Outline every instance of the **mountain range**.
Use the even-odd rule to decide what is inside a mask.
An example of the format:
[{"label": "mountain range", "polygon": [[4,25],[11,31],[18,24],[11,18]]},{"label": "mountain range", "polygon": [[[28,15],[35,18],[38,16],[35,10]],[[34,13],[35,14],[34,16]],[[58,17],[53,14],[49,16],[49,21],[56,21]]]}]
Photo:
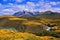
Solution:
[{"label": "mountain range", "polygon": [[23,17],[27,17],[38,16],[55,16],[56,15],[60,16],[60,13],[56,12],[48,11],[44,12],[40,12],[38,11],[34,12],[24,11],[20,11],[15,13],[14,12],[13,16]]}]

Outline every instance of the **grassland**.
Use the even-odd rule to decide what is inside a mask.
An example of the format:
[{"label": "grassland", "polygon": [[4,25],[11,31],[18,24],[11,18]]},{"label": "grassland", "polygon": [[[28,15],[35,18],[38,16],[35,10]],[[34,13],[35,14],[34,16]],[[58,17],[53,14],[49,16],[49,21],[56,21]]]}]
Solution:
[{"label": "grassland", "polygon": [[[0,40],[60,40],[60,34],[59,33],[60,33],[60,18],[57,18],[55,17],[55,18],[51,18],[51,17],[50,18],[46,18],[46,17],[15,17],[15,16],[2,16],[0,17]],[[49,30],[49,32],[46,29],[47,24],[56,24],[56,26],[52,27],[53,28],[53,30]],[[47,31],[48,33],[46,33],[42,31]],[[57,35],[59,38],[53,36]],[[34,35],[34,34],[38,34],[39,36]],[[44,36],[43,34],[45,33],[45,34],[48,34]],[[52,34],[55,34],[52,36]],[[40,35],[41,32],[42,34]],[[7,29],[6,31],[5,29]],[[41,35],[43,35],[42,37]],[[52,31],[54,31],[52,32]],[[10,28],[11,28],[11,29]],[[14,29],[13,29],[14,28]],[[14,31],[13,30],[14,30]],[[15,30],[16,30],[16,31]],[[27,33],[26,33],[27,32]],[[43,33],[42,32],[43,32]],[[57,33],[56,33],[57,32]],[[32,33],[33,33],[33,34]],[[50,34],[51,34],[51,35]]]},{"label": "grassland", "polygon": [[60,38],[56,38],[51,36],[37,36],[33,34],[24,32],[25,33],[20,32],[16,32],[12,30],[0,29],[0,40],[59,40]]}]

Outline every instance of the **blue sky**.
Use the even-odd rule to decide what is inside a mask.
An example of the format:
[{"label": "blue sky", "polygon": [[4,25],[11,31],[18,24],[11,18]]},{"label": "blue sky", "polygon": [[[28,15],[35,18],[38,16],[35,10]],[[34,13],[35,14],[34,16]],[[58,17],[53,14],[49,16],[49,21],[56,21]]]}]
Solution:
[{"label": "blue sky", "polygon": [[0,0],[0,15],[11,15],[15,13],[16,12],[25,10],[28,11],[33,11],[31,12],[35,11],[39,11],[41,12],[44,11],[42,12],[49,10],[53,11],[54,12],[60,12],[60,0]]}]

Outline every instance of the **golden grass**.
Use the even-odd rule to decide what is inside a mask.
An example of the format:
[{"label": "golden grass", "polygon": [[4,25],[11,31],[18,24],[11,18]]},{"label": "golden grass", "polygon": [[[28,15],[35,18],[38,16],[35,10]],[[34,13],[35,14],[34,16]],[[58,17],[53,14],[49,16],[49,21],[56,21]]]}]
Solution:
[{"label": "golden grass", "polygon": [[29,33],[16,32],[12,30],[10,30],[0,29],[0,40],[60,40],[60,38],[56,38],[51,36],[37,36],[33,34]]},{"label": "golden grass", "polygon": [[38,26],[36,25],[41,25],[41,23],[32,21],[26,21],[22,23],[25,25],[33,25]]},{"label": "golden grass", "polygon": [[0,40],[42,40],[40,38],[36,37],[37,36],[29,33],[16,32],[15,32],[11,30],[0,29]]},{"label": "golden grass", "polygon": [[59,30],[55,30],[56,32],[60,32],[60,28]]},{"label": "golden grass", "polygon": [[41,36],[39,37],[43,40],[60,40],[60,38],[56,38],[51,36]]},{"label": "golden grass", "polygon": [[14,17],[16,18],[9,18],[9,20],[26,20],[28,19],[20,18]]},{"label": "golden grass", "polygon": [[0,18],[5,18],[5,17],[9,18],[13,17],[12,18],[16,16],[11,16],[7,15],[5,16],[0,16]]}]

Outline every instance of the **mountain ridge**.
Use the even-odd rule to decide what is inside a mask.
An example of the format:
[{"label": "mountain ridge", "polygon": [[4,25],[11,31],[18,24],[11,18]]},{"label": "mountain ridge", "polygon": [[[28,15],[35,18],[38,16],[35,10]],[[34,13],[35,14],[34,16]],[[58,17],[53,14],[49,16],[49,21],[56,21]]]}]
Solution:
[{"label": "mountain ridge", "polygon": [[40,11],[34,12],[22,11],[23,12],[20,11],[15,13],[11,16],[14,16],[23,17],[27,17],[38,16],[42,15],[43,17],[43,15],[50,16],[48,15],[52,16],[56,15],[60,15],[60,13],[56,12],[49,11],[43,12],[38,12]]}]

